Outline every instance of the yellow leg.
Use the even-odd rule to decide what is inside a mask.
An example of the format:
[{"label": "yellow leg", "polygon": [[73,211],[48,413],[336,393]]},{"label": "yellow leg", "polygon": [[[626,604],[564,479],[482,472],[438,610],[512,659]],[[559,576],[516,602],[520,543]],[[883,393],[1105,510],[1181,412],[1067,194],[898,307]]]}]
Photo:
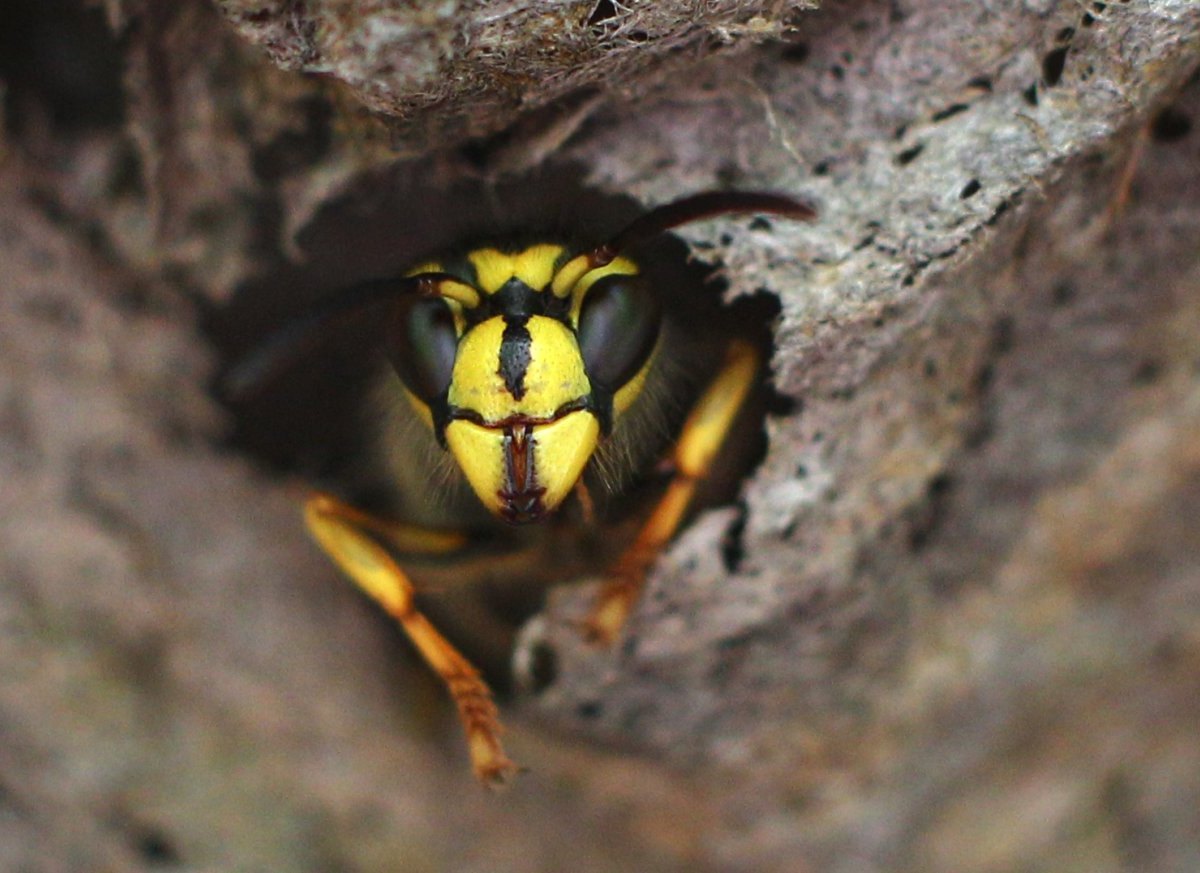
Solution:
[{"label": "yellow leg", "polygon": [[305,502],[305,519],[309,530],[320,546],[351,579],[401,625],[425,660],[446,684],[465,729],[474,772],[487,785],[499,785],[518,768],[504,754],[500,741],[502,730],[490,691],[478,672],[433,626],[414,606],[412,584],[403,571],[381,546],[363,532],[363,527],[386,535],[391,526],[324,494],[315,494]]},{"label": "yellow leg", "polygon": [[336,506],[337,517],[343,522],[377,535],[389,541],[393,547],[403,554],[418,555],[439,555],[462,549],[467,543],[468,537],[460,531],[439,530],[380,518],[346,504],[328,495],[315,495],[313,499],[325,500],[330,506]]},{"label": "yellow leg", "polygon": [[650,566],[678,529],[699,483],[706,475],[754,381],[759,363],[757,351],[748,343],[736,341],[729,347],[721,370],[693,408],[684,424],[672,455],[675,473],[665,493],[631,545],[616,562],[584,626],[585,635],[596,643],[609,644],[615,639],[630,614],[643,586]]}]

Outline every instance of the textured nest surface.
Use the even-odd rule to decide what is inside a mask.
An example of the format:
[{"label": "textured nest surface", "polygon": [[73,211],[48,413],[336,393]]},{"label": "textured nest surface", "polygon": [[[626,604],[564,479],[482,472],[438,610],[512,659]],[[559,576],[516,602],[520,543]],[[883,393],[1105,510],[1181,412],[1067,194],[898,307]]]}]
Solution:
[{"label": "textured nest surface", "polygon": [[655,67],[672,66],[749,37],[760,40],[779,35],[809,3],[674,0],[631,4],[601,0],[475,0],[416,4],[406,7],[377,0],[302,3],[280,0],[265,4],[256,0],[220,0],[217,5],[245,38],[265,48],[273,60],[289,69],[329,75],[346,84],[370,109],[394,119],[398,138],[420,148],[459,137],[488,135],[510,125],[518,114],[568,96],[577,100],[612,89],[634,88],[639,78]]},{"label": "textured nest surface", "polygon": [[[1200,278],[1200,7],[1188,0],[1109,3],[843,2],[806,12],[791,4],[560,4],[534,24],[502,4],[427,4],[411,19],[372,3],[107,2],[103,13],[24,2],[0,52],[7,120],[0,161],[0,658],[0,867],[16,870],[722,870],[1200,870]],[[571,624],[588,606],[589,584],[560,587],[520,636],[518,661],[540,664],[537,686],[507,703],[511,754],[531,768],[499,801],[471,783],[457,724],[399,636],[305,542],[296,512],[301,479],[273,472],[227,444],[235,422],[208,392],[221,358],[203,325],[221,324],[221,347],[243,348],[276,311],[490,223],[550,209],[592,213],[594,196],[617,195],[650,204],[714,187],[772,188],[813,199],[821,213],[812,226],[731,218],[685,231],[697,258],[717,266],[732,298],[761,291],[779,300],[772,382],[792,403],[766,418],[767,454],[729,506],[700,515],[660,562],[624,639],[610,652],[584,647]],[[322,474],[332,461],[279,423],[268,442],[307,474]],[[332,356],[313,372],[331,399],[354,362]]]}]

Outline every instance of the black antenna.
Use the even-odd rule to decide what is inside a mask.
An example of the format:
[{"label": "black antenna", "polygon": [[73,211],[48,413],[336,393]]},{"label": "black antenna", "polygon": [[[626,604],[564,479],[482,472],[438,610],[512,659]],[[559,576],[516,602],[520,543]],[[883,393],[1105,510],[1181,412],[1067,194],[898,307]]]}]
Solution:
[{"label": "black antenna", "polygon": [[816,217],[816,211],[811,205],[784,195],[766,192],[708,192],[690,196],[659,206],[636,219],[609,241],[594,250],[592,261],[598,267],[610,262],[622,251],[679,226],[717,216],[735,213],[764,213],[780,215],[795,220],[811,221]]},{"label": "black antenna", "polygon": [[416,276],[370,280],[348,288],[319,300],[309,311],[297,317],[269,337],[248,355],[233,366],[222,381],[224,395],[234,401],[241,401],[253,396],[273,381],[320,342],[332,326],[372,305],[405,294],[436,295],[439,284],[445,280],[460,282],[455,277],[444,273],[423,273]]}]

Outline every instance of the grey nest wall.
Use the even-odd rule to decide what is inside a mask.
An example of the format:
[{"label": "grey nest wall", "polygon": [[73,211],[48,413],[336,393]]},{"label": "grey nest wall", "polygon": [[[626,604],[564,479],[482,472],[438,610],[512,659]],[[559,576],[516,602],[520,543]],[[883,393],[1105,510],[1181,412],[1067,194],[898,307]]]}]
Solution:
[{"label": "grey nest wall", "polygon": [[[21,3],[24,44],[4,51],[5,136],[0,143],[0,711],[0,868],[15,870],[320,870],[1187,871],[1200,869],[1200,149],[1200,6],[1192,2],[964,2],[415,4],[112,0],[48,22]],[[395,632],[306,543],[296,510],[300,479],[271,472],[226,445],[232,422],[208,390],[219,360],[201,322],[274,270],[309,294],[364,247],[381,245],[327,223],[425,189],[536,178],[549,167],[570,167],[587,188],[652,204],[714,187],[769,188],[813,199],[821,215],[812,225],[732,219],[695,225],[680,234],[726,280],[730,299],[760,291],[779,299],[771,380],[792,405],[766,418],[767,453],[729,506],[701,514],[663,557],[621,643],[608,652],[583,645],[575,629],[595,583],[559,586],[518,637],[515,660],[553,656],[554,676],[505,703],[513,755],[531,768],[499,799],[472,784],[453,717]],[[311,266],[317,244],[343,260]],[[62,97],[85,92],[92,114]]]}]

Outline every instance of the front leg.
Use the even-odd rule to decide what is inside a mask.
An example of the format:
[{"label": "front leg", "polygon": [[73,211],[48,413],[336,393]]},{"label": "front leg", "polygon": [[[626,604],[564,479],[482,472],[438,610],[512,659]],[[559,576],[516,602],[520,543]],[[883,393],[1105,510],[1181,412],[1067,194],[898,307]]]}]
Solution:
[{"label": "front leg", "polygon": [[674,474],[666,491],[631,545],[620,557],[612,569],[584,626],[585,635],[592,641],[608,645],[615,639],[629,616],[643,587],[650,566],[677,531],[699,484],[708,473],[714,458],[724,442],[740,408],[753,384],[759,365],[759,355],[751,344],[738,340],[729,345],[722,368],[694,406],[683,426],[671,457]]},{"label": "front leg", "polygon": [[[499,740],[503,730],[489,689],[476,669],[436,629],[414,606],[414,588],[406,574],[382,547],[366,534],[368,529],[387,536],[395,530],[394,526],[366,514],[326,494],[315,494],[306,501],[304,512],[309,531],[328,556],[366,593],[400,624],[427,663],[444,681],[458,709],[460,719],[465,729],[474,772],[481,781],[490,786],[502,784],[517,768],[506,756]],[[430,547],[450,545],[431,534]]]}]

